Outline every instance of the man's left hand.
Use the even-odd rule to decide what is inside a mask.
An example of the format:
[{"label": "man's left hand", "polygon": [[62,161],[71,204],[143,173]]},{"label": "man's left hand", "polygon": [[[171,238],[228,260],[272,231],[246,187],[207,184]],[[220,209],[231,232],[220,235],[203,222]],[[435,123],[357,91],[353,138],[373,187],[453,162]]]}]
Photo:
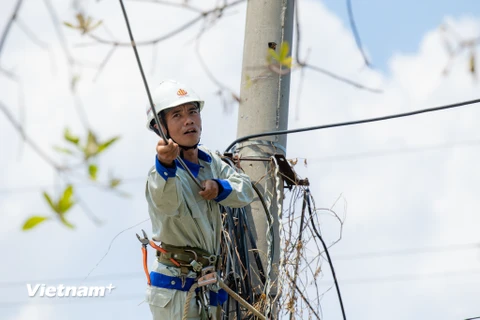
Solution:
[{"label": "man's left hand", "polygon": [[210,200],[215,199],[218,195],[219,191],[219,187],[217,182],[213,180],[204,180],[206,181],[202,181],[202,185],[204,188],[204,190],[199,192],[199,195],[203,197],[206,200]]}]

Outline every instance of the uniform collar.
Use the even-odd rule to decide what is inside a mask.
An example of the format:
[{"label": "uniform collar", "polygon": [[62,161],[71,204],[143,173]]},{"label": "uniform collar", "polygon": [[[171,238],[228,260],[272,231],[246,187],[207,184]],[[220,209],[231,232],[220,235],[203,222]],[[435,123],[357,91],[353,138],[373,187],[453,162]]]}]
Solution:
[{"label": "uniform collar", "polygon": [[[190,171],[191,171],[195,178],[197,177],[201,168],[205,168],[203,166],[199,164],[193,163],[185,159],[182,159]],[[198,159],[208,163],[211,163],[212,159],[210,155],[200,149],[198,149]],[[185,170],[178,160],[175,160],[176,165],[183,170]]]}]

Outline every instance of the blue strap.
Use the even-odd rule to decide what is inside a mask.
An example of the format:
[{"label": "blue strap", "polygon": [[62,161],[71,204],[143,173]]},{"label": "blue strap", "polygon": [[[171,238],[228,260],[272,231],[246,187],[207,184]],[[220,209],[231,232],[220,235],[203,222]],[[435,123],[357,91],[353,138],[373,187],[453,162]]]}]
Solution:
[{"label": "blue strap", "polygon": [[217,292],[210,291],[209,294],[210,302],[208,303],[212,306],[214,306],[223,305],[226,301],[228,297],[228,295],[226,291],[222,289],[220,289],[217,294]]},{"label": "blue strap", "polygon": [[194,284],[195,280],[194,278],[186,278],[185,284],[182,288],[182,279],[179,277],[174,277],[166,275],[152,271],[150,273],[151,285],[162,288],[173,289],[183,291],[189,291],[192,285]]},{"label": "blue strap", "polygon": [[[182,279],[179,277],[174,277],[152,271],[150,273],[151,285],[157,287],[178,290],[188,292],[196,280],[193,278],[186,278],[185,285],[186,286],[182,287]],[[228,297],[227,291],[221,289],[217,292],[209,291],[210,305],[213,306],[223,305],[226,301]]]}]

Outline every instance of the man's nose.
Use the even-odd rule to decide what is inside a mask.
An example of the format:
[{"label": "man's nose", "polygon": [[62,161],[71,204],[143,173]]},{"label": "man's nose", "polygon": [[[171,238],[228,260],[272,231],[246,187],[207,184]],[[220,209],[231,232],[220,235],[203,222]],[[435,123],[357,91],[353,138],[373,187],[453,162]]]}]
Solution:
[{"label": "man's nose", "polygon": [[194,123],[194,121],[193,116],[189,115],[186,117],[185,125],[186,124],[190,124]]}]

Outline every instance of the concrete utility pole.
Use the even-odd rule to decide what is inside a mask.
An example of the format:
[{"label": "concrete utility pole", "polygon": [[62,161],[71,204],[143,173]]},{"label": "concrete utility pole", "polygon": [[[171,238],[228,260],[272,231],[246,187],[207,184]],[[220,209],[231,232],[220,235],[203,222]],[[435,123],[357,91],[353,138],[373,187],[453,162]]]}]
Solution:
[{"label": "concrete utility pole", "polygon": [[[275,47],[279,53],[281,42],[287,42],[292,48],[294,0],[249,0],[247,10],[241,86],[240,94],[241,100],[238,118],[238,126],[237,137],[241,137],[246,135],[287,129],[290,82],[290,73],[282,75],[267,68],[267,55],[269,47]],[[254,182],[258,182],[257,187],[266,199],[275,222],[273,227],[275,231],[274,265],[270,275],[271,279],[275,285],[278,274],[279,250],[279,232],[277,196],[272,197],[276,188],[276,182],[272,165],[270,161],[252,161],[242,160],[241,166]],[[286,135],[261,138],[241,143],[238,149],[241,157],[270,158],[274,153],[286,155]],[[265,213],[260,201],[256,200],[251,206],[249,217],[250,225],[255,225],[255,236],[265,271],[267,266],[267,222]],[[270,293],[271,297],[277,294],[277,289],[274,284]],[[260,283],[260,279],[253,276],[254,287]],[[250,266],[252,273],[258,272],[253,262]],[[280,195],[283,201],[283,181],[281,182]],[[264,288],[254,291],[258,293]]]}]

